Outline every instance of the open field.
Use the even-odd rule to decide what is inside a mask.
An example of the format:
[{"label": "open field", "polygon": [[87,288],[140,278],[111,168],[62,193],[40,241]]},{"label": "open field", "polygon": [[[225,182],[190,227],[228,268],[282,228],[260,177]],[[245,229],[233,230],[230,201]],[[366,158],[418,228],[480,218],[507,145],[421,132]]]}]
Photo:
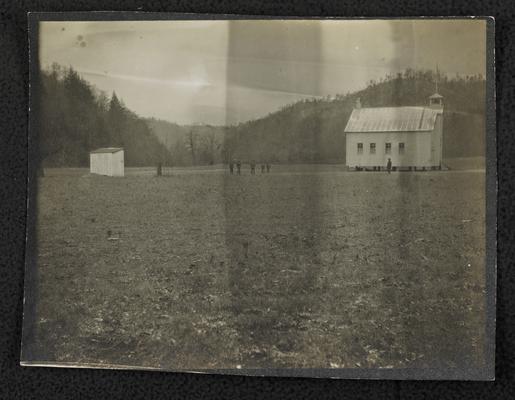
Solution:
[{"label": "open field", "polygon": [[128,170],[125,179],[89,175],[87,169],[49,170],[39,183],[37,327],[35,353],[39,359],[51,361],[116,364],[173,369],[280,367],[430,367],[479,366],[483,363],[484,320],[485,174],[479,171],[414,172],[410,173],[348,172],[329,166],[273,166],[270,174],[231,176],[223,169],[180,169],[164,177],[154,177],[154,169]]}]

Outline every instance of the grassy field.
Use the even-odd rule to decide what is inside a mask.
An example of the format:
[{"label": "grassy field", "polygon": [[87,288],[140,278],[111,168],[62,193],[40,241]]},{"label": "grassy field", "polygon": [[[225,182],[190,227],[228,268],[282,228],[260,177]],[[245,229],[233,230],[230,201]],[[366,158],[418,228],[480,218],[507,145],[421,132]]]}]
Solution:
[{"label": "grassy field", "polygon": [[396,173],[346,172],[339,166],[273,166],[270,174],[231,176],[221,169],[180,169],[158,178],[152,169],[128,170],[125,179],[89,175],[87,170],[48,170],[39,183],[38,212],[38,295],[36,342],[38,357],[49,361],[116,364],[175,369],[281,367],[381,367],[385,368],[479,366],[483,364],[484,317],[484,239],[485,209],[484,172],[466,171]]}]

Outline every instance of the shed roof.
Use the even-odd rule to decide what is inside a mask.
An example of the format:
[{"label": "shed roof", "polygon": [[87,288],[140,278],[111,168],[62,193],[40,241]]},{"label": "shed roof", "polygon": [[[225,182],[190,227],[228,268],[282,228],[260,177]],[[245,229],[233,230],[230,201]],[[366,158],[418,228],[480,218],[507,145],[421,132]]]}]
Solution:
[{"label": "shed roof", "polygon": [[102,153],[115,153],[124,149],[122,148],[111,147],[107,147],[105,148],[101,148],[94,150],[90,152],[91,154]]},{"label": "shed roof", "polygon": [[346,125],[345,132],[400,132],[423,131],[429,131],[434,129],[436,117],[441,111],[425,107],[380,107],[376,108],[358,108],[354,109]]}]

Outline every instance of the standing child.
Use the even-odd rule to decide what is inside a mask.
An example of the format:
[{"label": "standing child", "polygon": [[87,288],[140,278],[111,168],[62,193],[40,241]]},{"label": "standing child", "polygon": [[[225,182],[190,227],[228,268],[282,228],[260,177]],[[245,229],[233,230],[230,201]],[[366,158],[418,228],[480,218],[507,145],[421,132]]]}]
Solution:
[{"label": "standing child", "polygon": [[392,167],[392,163],[390,158],[388,158],[387,167],[388,174],[392,173],[391,172]]}]

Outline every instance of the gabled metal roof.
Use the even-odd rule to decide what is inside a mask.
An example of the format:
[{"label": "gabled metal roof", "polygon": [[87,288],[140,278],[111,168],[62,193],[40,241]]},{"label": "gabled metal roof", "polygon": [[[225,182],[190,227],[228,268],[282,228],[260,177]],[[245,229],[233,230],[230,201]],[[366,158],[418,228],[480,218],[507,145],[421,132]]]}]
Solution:
[{"label": "gabled metal roof", "polygon": [[101,148],[91,151],[90,154],[103,153],[115,153],[123,150],[123,148],[109,147],[105,148]]},{"label": "gabled metal roof", "polygon": [[418,131],[429,131],[434,129],[436,117],[442,111],[425,107],[380,107],[376,108],[358,108],[354,109],[346,125],[345,132],[395,132]]}]

